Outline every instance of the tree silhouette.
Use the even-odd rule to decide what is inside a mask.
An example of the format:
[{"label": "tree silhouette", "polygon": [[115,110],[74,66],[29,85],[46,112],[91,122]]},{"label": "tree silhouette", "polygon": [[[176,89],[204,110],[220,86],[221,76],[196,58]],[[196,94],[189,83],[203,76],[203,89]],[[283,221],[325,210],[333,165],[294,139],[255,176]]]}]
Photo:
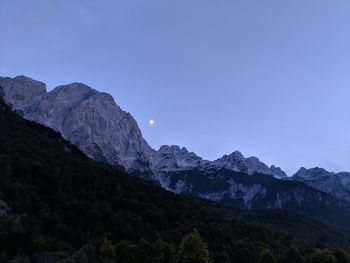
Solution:
[{"label": "tree silhouette", "polygon": [[203,240],[196,229],[191,233],[187,234],[182,240],[179,249],[178,259],[178,263],[208,263],[209,261],[209,254],[206,242],[204,241]]},{"label": "tree silhouette", "polygon": [[336,263],[338,262],[336,258],[332,253],[333,252],[327,249],[325,250],[316,249],[312,255],[312,262],[315,263]]},{"label": "tree silhouette", "polygon": [[299,250],[296,246],[290,246],[287,250],[285,254],[284,255],[283,259],[283,263],[303,263],[304,261],[304,260]]}]

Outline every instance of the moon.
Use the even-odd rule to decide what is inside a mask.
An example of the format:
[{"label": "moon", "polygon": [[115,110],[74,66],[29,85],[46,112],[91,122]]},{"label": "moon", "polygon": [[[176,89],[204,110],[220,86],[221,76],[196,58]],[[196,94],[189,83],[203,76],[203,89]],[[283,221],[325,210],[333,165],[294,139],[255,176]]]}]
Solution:
[{"label": "moon", "polygon": [[152,119],[149,120],[149,125],[151,125],[151,126],[155,124],[155,121]]}]

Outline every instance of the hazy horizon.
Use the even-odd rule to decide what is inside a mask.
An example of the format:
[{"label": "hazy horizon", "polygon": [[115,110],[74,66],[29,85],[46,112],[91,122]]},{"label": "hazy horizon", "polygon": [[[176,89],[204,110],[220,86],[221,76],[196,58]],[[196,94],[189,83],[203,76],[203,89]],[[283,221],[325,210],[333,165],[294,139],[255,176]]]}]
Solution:
[{"label": "hazy horizon", "polygon": [[[237,150],[243,153],[246,157],[255,156],[268,165],[278,165],[290,175],[294,173],[302,166],[309,168],[317,166],[335,172],[350,171],[350,33],[350,1],[295,1],[291,2],[269,1],[224,1],[216,2],[199,0],[189,1],[181,0],[171,3],[158,0],[126,2],[122,1],[73,1],[68,5],[60,1],[39,0],[27,2],[16,0],[0,0],[0,31],[2,38],[0,44],[0,76],[24,75],[45,82],[49,91],[56,86],[73,82],[81,82],[101,91],[111,93],[120,107],[132,114],[137,121],[145,138],[152,147],[157,149],[164,144],[183,146],[205,159],[213,160]],[[149,119],[155,119],[155,125],[149,125]]]}]

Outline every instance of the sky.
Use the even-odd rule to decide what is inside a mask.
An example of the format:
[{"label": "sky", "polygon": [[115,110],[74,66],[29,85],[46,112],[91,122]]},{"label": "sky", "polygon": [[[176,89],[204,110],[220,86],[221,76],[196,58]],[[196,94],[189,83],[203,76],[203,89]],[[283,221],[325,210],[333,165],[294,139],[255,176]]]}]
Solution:
[{"label": "sky", "polygon": [[[309,168],[317,166],[333,171],[350,171],[350,0],[132,0],[0,0],[0,76],[10,76],[25,75],[46,83],[49,91],[59,85],[74,82],[82,82],[98,90],[111,93],[120,107],[132,114],[137,121],[145,138],[153,148],[157,149],[164,144],[174,144],[182,146],[208,160],[213,160],[237,150],[248,156],[254,155],[267,164],[281,166],[290,176],[302,166]],[[154,125],[149,124],[149,119],[154,119]]]}]

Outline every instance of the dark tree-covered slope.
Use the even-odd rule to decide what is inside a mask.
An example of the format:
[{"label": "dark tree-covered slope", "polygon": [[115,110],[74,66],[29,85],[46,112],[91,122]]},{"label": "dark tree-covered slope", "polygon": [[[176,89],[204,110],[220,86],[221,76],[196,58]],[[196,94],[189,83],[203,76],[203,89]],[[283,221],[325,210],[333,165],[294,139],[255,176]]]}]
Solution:
[{"label": "dark tree-covered slope", "polygon": [[191,169],[176,171],[169,173],[170,189],[177,189],[180,183],[181,189],[180,193],[187,196],[200,197],[223,203],[227,206],[250,209],[277,208],[282,208],[292,210],[338,228],[343,231],[350,232],[350,203],[345,200],[337,198],[331,195],[311,187],[303,183],[290,180],[282,180],[263,174],[257,174],[249,175],[222,168],[213,168],[209,169]]},{"label": "dark tree-covered slope", "polygon": [[252,212],[228,209],[207,201],[187,198],[176,195],[144,181],[123,173],[108,165],[96,162],[83,155],[78,149],[67,142],[57,133],[50,129],[23,119],[0,103],[0,199],[6,202],[11,209],[10,216],[1,219],[0,230],[0,252],[10,258],[20,254],[29,256],[46,251],[56,251],[69,247],[77,250],[85,244],[90,243],[97,248],[105,235],[115,243],[124,240],[136,241],[143,239],[150,241],[162,240],[177,246],[184,235],[196,228],[208,243],[212,262],[232,261],[238,257],[235,251],[243,244],[257,248],[270,249],[279,259],[291,244],[297,244],[305,253],[317,244],[321,246],[337,245],[347,247],[349,237],[325,225],[284,210],[264,210]]}]

